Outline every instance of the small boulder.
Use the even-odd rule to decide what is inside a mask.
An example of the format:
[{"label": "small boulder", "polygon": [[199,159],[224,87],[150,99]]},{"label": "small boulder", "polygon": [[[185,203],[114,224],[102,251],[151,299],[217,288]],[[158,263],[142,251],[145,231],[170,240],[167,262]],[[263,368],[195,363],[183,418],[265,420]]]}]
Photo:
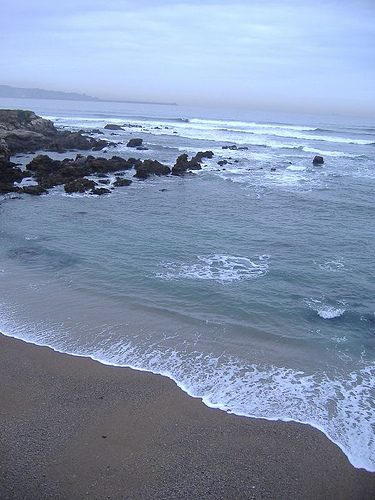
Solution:
[{"label": "small boulder", "polygon": [[315,156],[313,160],[313,164],[315,165],[319,165],[324,164],[324,158],[321,156]]},{"label": "small boulder", "polygon": [[111,193],[111,190],[110,190],[106,188],[94,188],[91,190],[91,194],[98,195],[102,195]]},{"label": "small boulder", "polygon": [[123,130],[121,126],[116,124],[108,124],[104,126],[104,129],[111,130]]},{"label": "small boulder", "polygon": [[228,163],[228,161],[224,159],[222,160],[221,160],[217,162],[218,164],[218,165],[222,166]]},{"label": "small boulder", "polygon": [[133,182],[129,179],[118,177],[116,177],[116,180],[113,185],[115,186],[113,187],[119,187],[128,186]]},{"label": "small boulder", "polygon": [[127,144],[127,147],[131,147],[136,148],[142,146],[143,140],[144,139],[138,138],[133,138],[129,140]]}]

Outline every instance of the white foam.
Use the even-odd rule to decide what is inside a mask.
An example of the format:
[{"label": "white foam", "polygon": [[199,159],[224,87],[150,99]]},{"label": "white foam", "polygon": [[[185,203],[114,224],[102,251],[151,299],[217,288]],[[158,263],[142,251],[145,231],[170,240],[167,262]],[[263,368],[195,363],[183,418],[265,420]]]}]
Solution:
[{"label": "white foam", "polygon": [[313,310],[323,319],[332,319],[340,317],[344,314],[346,310],[345,303],[342,301],[332,302],[334,301],[329,301],[323,297],[322,299],[315,299],[313,298],[305,299],[305,303]]},{"label": "white foam", "polygon": [[303,146],[302,149],[305,153],[306,152],[323,156],[332,157],[356,158],[361,157],[361,155],[357,155],[345,153],[341,151],[330,151],[313,148],[308,148],[310,147]]},{"label": "white foam", "polygon": [[247,279],[257,278],[264,275],[268,272],[268,265],[269,255],[258,256],[251,258],[218,254],[204,256],[197,256],[196,262],[187,264],[175,262],[167,262],[160,264],[168,271],[161,273],[156,273],[156,277],[168,280],[179,279],[206,280],[218,281],[223,283]]},{"label": "white foam", "polygon": [[318,265],[320,269],[325,271],[334,273],[343,271],[345,268],[345,264],[343,260],[341,259],[337,259],[339,260],[335,260],[327,261]]},{"label": "white foam", "polygon": [[287,167],[287,170],[296,171],[305,171],[306,169],[306,167],[293,165],[291,165]]},{"label": "white foam", "polygon": [[337,308],[330,306],[326,305],[317,310],[318,314],[318,315],[324,319],[331,319],[339,317],[343,315],[345,311],[345,308]]}]

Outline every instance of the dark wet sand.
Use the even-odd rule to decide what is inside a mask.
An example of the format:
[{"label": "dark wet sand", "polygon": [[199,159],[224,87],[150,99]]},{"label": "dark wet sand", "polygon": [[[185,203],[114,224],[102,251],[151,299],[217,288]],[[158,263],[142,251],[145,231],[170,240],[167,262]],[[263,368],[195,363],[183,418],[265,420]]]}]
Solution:
[{"label": "dark wet sand", "polygon": [[0,410],[0,500],[86,499],[264,499],[268,500],[375,499],[375,475],[352,467],[343,453],[320,432],[308,426],[293,423],[271,422],[234,416],[205,407],[201,402],[186,395],[171,381],[163,377],[122,368],[104,366],[91,360],[61,354],[0,335],[1,383]]}]

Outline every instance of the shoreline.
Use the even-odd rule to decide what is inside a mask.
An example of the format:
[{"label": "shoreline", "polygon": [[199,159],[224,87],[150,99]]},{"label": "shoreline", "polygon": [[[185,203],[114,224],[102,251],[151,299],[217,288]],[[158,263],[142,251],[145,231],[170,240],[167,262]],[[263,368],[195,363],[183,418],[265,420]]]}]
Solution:
[{"label": "shoreline", "polygon": [[0,406],[1,424],[0,498],[13,500],[89,498],[94,499],[231,498],[242,499],[371,499],[375,490],[375,474],[354,468],[341,450],[320,431],[307,425],[291,422],[271,421],[237,416],[204,406],[201,400],[189,397],[169,378],[128,368],[108,366],[90,359],[64,354],[0,334],[1,377],[2,383]]}]

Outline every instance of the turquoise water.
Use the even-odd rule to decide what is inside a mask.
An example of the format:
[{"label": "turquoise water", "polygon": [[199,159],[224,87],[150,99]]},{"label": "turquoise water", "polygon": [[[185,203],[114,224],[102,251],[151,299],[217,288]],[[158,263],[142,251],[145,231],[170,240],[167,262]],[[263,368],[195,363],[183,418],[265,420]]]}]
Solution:
[{"label": "turquoise water", "polygon": [[[195,176],[184,178],[151,178],[114,191],[109,196],[66,195],[60,187],[41,197],[2,198],[0,209],[0,330],[7,334],[67,352],[91,357],[106,363],[147,370],[172,377],[182,389],[211,406],[242,415],[305,422],[317,427],[342,448],[353,465],[375,471],[374,362],[375,314],[373,193],[375,185],[374,158],[375,128],[363,119],[338,117],[275,115],[231,110],[210,110],[165,106],[0,100],[0,106],[30,109],[68,129],[100,129],[117,144],[99,155],[158,159],[171,167],[179,154],[212,149],[214,155]],[[142,137],[148,151],[131,151],[125,146],[130,137]],[[135,125],[113,135],[102,127],[107,123]],[[311,164],[315,153],[325,156],[323,167]],[[230,144],[248,148],[240,150],[221,149]],[[29,156],[16,158],[22,163],[29,161]],[[74,157],[74,152],[54,157]],[[218,160],[228,160],[220,167]]]}]

